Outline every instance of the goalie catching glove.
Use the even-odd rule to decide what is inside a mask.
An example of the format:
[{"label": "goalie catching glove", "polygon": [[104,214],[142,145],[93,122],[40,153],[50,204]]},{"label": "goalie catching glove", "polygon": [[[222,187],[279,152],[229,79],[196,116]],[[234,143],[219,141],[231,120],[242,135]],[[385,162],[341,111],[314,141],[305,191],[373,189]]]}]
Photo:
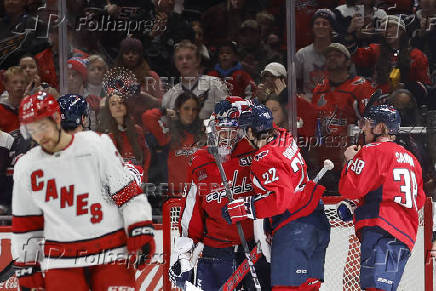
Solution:
[{"label": "goalie catching glove", "polygon": [[354,211],[357,207],[357,201],[348,200],[344,200],[337,205],[337,209],[336,207],[338,217],[343,221],[348,222],[346,221],[351,221],[353,218]]},{"label": "goalie catching glove", "polygon": [[247,197],[243,198],[240,198],[228,203],[222,210],[222,217],[226,220],[228,224],[234,224],[239,221],[247,219],[255,219],[254,197]]},{"label": "goalie catching glove", "polygon": [[132,225],[128,227],[128,232],[127,247],[130,254],[135,254],[136,256],[135,265],[137,269],[142,270],[145,266],[151,262],[152,257],[155,252],[155,244],[154,239],[152,221],[144,221]]},{"label": "goalie catching glove", "polygon": [[187,237],[180,237],[176,239],[175,244],[173,256],[171,258],[171,266],[169,272],[169,276],[171,281],[179,288],[185,289],[186,282],[191,281],[192,274],[192,270],[197,263],[198,258],[203,249],[204,246],[202,242],[197,243],[196,247],[191,238]]}]

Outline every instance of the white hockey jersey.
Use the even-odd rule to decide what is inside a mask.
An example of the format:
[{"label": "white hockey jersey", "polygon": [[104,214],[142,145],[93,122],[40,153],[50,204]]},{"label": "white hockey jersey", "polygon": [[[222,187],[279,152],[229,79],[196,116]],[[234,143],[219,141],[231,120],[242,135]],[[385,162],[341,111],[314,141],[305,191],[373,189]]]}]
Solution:
[{"label": "white hockey jersey", "polygon": [[152,220],[151,207],[141,189],[134,181],[133,177],[124,166],[114,145],[108,135],[100,135],[89,131],[75,134],[70,144],[62,151],[52,154],[47,153],[39,146],[31,150],[15,164],[12,208],[13,216],[12,256],[19,262],[24,263],[42,261],[42,269],[88,266],[107,263],[117,260],[126,260],[128,256],[126,246],[127,238],[126,231],[129,226],[139,222]]}]

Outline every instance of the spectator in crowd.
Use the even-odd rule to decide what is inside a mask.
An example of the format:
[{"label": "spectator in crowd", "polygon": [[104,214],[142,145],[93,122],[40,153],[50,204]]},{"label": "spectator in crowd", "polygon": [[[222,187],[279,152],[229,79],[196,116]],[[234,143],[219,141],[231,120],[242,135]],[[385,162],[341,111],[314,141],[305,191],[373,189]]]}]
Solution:
[{"label": "spectator in crowd", "polygon": [[211,7],[203,13],[202,22],[204,26],[206,44],[211,48],[216,47],[221,43],[229,39],[235,42],[238,38],[239,32],[239,28],[246,19],[254,19],[257,11],[255,7],[249,8],[250,2],[254,2],[256,1],[240,0],[228,0]]},{"label": "spectator in crowd", "polygon": [[[409,25],[412,32],[411,46],[419,49],[425,53],[428,58],[429,62],[429,66],[430,72],[433,76],[436,69],[436,53],[434,49],[434,43],[436,43],[436,0],[419,0],[420,8],[413,16],[413,22]],[[432,78],[432,83],[435,83],[435,78]]]},{"label": "spectator in crowd", "polygon": [[77,57],[73,57],[67,61],[68,73],[68,92],[71,94],[77,94],[83,96],[84,94],[84,89],[86,85],[87,79],[87,68],[88,60],[83,58]]},{"label": "spectator in crowd", "polygon": [[280,97],[274,94],[272,94],[268,96],[268,97],[265,104],[271,111],[272,113],[273,121],[278,127],[287,129],[289,130],[288,114],[287,103],[287,99],[280,98]]},{"label": "spectator in crowd", "polygon": [[326,62],[327,76],[321,84],[317,85],[313,91],[312,104],[319,107],[320,113],[318,117],[319,127],[315,135],[319,138],[320,147],[315,150],[319,157],[317,166],[321,169],[323,160],[328,158],[334,162],[336,169],[325,175],[326,186],[329,191],[337,191],[337,184],[343,163],[343,152],[347,143],[347,130],[349,124],[357,123],[362,115],[365,105],[368,99],[375,90],[371,84],[362,77],[350,75],[351,55],[344,45],[337,43],[332,43],[324,51]]},{"label": "spectator in crowd", "polygon": [[323,52],[331,43],[335,24],[336,16],[330,9],[318,9],[313,16],[312,21],[312,29],[314,38],[312,44],[298,50],[295,56],[295,62],[297,85],[297,90],[305,96],[307,100],[311,101],[313,89],[326,78],[325,59]]},{"label": "spectator in crowd", "polygon": [[30,95],[35,93],[39,91],[44,91],[51,95],[53,95],[56,99],[59,95],[59,93],[47,83],[41,81],[36,60],[30,55],[26,55],[21,57],[19,63],[20,68],[25,72],[26,78],[26,83],[28,84],[26,87],[25,95]]},{"label": "spectator in crowd", "polygon": [[205,44],[204,43],[204,31],[202,25],[200,21],[194,20],[196,21],[192,21],[192,28],[195,34],[195,42],[194,42],[197,46],[200,52],[201,58],[202,58],[201,63],[202,68],[201,73],[203,73],[205,68],[209,67],[210,57],[209,51]]},{"label": "spectator in crowd", "polygon": [[176,98],[174,110],[170,109],[156,109],[147,110],[142,116],[145,131],[150,133],[145,136],[151,152],[151,159],[150,166],[148,170],[148,181],[156,184],[163,183],[168,183],[168,193],[170,196],[181,195],[187,180],[187,174],[190,161],[193,155],[201,143],[204,143],[204,135],[202,122],[199,118],[199,111],[200,105],[198,97],[188,92],[185,92]]},{"label": "spectator in crowd", "polygon": [[200,63],[201,57],[197,46],[188,40],[185,40],[175,45],[174,58],[175,65],[180,74],[180,82],[174,86],[165,93],[162,100],[162,106],[167,109],[175,109],[175,101],[180,94],[184,92],[188,92],[194,94],[199,98],[200,106],[199,118],[204,119],[209,118],[214,109],[215,104],[224,99],[228,96],[228,91],[226,85],[217,78],[200,74]]},{"label": "spectator in crowd", "polygon": [[260,29],[258,23],[254,20],[250,19],[245,21],[241,24],[239,36],[239,42],[238,51],[243,68],[246,72],[250,74],[252,78],[256,80],[258,77],[258,72],[262,70],[265,66],[267,64],[271,62],[282,62],[283,56],[265,48],[265,46],[261,43],[260,34]]},{"label": "spectator in crowd", "polygon": [[153,20],[154,25],[148,33],[144,37],[145,52],[150,64],[157,72],[161,76],[173,76],[177,73],[174,69],[171,61],[174,53],[174,44],[178,43],[185,39],[189,39],[191,42],[195,42],[195,35],[191,25],[182,15],[174,12],[175,0],[153,0],[154,7],[154,11],[152,10],[149,19]]},{"label": "spectator in crowd", "polygon": [[397,16],[389,15],[382,25],[382,29],[386,31],[381,44],[370,44],[369,47],[361,48],[357,48],[357,44],[353,36],[349,37],[352,41],[348,45],[353,55],[352,59],[357,67],[370,67],[374,68],[372,79],[378,87],[382,89],[384,93],[389,93],[397,89],[400,83],[406,84],[413,82],[421,82],[425,84],[430,84],[428,59],[423,52],[416,48],[411,48],[404,21]]},{"label": "spectator in crowd", "polygon": [[376,0],[347,0],[345,4],[338,6],[336,9],[338,16],[337,22],[338,33],[342,35],[349,33],[355,32],[358,39],[367,41],[373,37],[373,34],[368,32],[373,32],[380,24],[380,23],[386,19],[387,15],[386,11],[376,7]]},{"label": "spectator in crowd", "polygon": [[0,52],[1,60],[1,68],[7,68],[16,65],[18,62],[20,57],[25,54],[35,54],[43,50],[48,46],[47,39],[43,37],[45,34],[47,28],[45,24],[41,22],[38,18],[31,15],[26,12],[27,1],[18,0],[6,0],[1,2],[3,3],[5,15],[0,20],[0,40],[4,42],[2,49]]},{"label": "spectator in crowd", "polygon": [[3,82],[6,90],[0,98],[0,130],[8,133],[14,130],[19,128],[18,111],[19,106],[21,101],[25,95],[26,81],[26,74],[21,68],[17,66],[13,66],[3,73]]},{"label": "spectator in crowd", "polygon": [[407,127],[422,126],[423,122],[422,117],[417,106],[416,101],[413,95],[409,90],[405,89],[398,89],[393,92],[388,100],[390,104],[391,104],[399,111],[401,119],[401,126]]},{"label": "spectator in crowd", "polygon": [[101,55],[95,55],[88,56],[87,73],[87,81],[86,86],[84,92],[84,96],[90,108],[89,116],[91,124],[91,129],[96,130],[97,121],[97,117],[100,109],[105,103],[105,93],[103,87],[103,78],[108,69],[108,65]]},{"label": "spectator in crowd", "polygon": [[144,170],[148,168],[148,157],[149,153],[145,143],[145,139],[142,128],[135,124],[128,112],[124,98],[114,90],[110,90],[106,98],[105,106],[101,109],[99,123],[97,129],[98,132],[109,134],[120,154],[126,162],[127,160],[134,165],[144,166]]},{"label": "spectator in crowd", "polygon": [[256,14],[256,20],[259,25],[260,29],[260,38],[263,43],[266,44],[268,43],[268,37],[272,34],[274,33],[274,25],[275,19],[273,15],[265,11],[262,11]]},{"label": "spectator in crowd", "polygon": [[219,77],[224,82],[225,82],[231,95],[241,97],[245,99],[251,99],[253,96],[255,88],[255,84],[253,80],[250,75],[246,72],[242,70],[242,66],[238,59],[238,54],[235,42],[228,41],[220,45],[218,52],[218,62],[215,66],[213,70],[208,73],[209,76]]},{"label": "spectator in crowd", "polygon": [[259,84],[256,89],[256,98],[260,103],[265,103],[269,96],[269,95],[274,94],[281,98],[287,102],[288,96],[286,84],[287,84],[287,72],[285,67],[281,64],[276,62],[272,62],[265,67],[261,73],[261,77],[262,83]]},{"label": "spectator in crowd", "polygon": [[10,208],[12,193],[12,186],[13,180],[11,176],[7,174],[7,170],[9,166],[10,162],[10,157],[9,157],[11,149],[14,139],[11,135],[5,132],[0,129],[0,186],[1,184],[0,191],[0,215],[4,215],[8,213]]},{"label": "spectator in crowd", "polygon": [[133,72],[141,87],[140,89],[140,93],[133,97],[130,97],[128,101],[128,105],[132,110],[132,116],[134,119],[135,123],[141,125],[141,116],[144,111],[161,105],[162,93],[160,79],[157,73],[151,69],[144,57],[143,52],[143,46],[140,40],[135,38],[127,37],[121,42],[119,54],[115,62],[116,66],[127,68]]}]

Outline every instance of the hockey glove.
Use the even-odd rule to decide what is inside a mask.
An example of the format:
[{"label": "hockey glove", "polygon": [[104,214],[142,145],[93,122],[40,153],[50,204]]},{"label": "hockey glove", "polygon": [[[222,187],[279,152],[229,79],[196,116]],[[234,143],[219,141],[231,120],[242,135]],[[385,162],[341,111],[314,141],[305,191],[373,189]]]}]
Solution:
[{"label": "hockey glove", "polygon": [[227,204],[222,210],[222,217],[226,220],[228,224],[234,224],[239,221],[247,219],[255,219],[255,214],[254,201],[253,197],[246,197],[244,198],[240,198],[233,201]]},{"label": "hockey glove", "polygon": [[152,221],[144,221],[132,225],[128,227],[128,233],[127,246],[129,253],[138,255],[135,261],[136,268],[140,270],[144,268],[148,264],[151,262],[152,257],[155,252],[155,244],[154,239]]},{"label": "hockey glove", "polygon": [[350,221],[353,219],[353,215],[354,211],[357,207],[357,205],[354,201],[348,200],[344,200],[337,205],[337,214],[340,219],[345,222]]},{"label": "hockey glove", "polygon": [[203,249],[204,245],[200,241],[194,248],[194,243],[192,239],[187,237],[179,237],[175,242],[174,255],[171,259],[172,263],[169,272],[169,276],[171,281],[178,287],[184,289],[186,282],[191,280],[192,276],[192,271],[196,264],[199,256]]},{"label": "hockey glove", "polygon": [[15,262],[14,264],[16,277],[18,278],[20,287],[29,288],[44,288],[44,281],[40,267],[39,263],[35,262],[26,262],[28,263]]}]

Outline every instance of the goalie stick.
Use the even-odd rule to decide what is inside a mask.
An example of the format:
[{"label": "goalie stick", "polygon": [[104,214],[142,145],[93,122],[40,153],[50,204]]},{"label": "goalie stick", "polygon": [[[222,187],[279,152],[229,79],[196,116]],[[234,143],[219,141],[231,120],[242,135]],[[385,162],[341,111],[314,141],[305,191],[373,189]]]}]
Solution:
[{"label": "goalie stick", "polygon": [[[232,193],[229,187],[228,181],[224,170],[222,164],[221,157],[218,152],[218,147],[216,143],[216,139],[215,126],[212,124],[213,120],[205,120],[206,131],[208,135],[209,142],[208,149],[209,153],[214,157],[215,161],[220,173],[221,179],[225,189],[226,196],[231,203],[234,199]],[[255,288],[257,291],[261,291],[261,286],[257,277],[254,264],[250,255],[250,251],[240,222],[237,222],[236,224],[238,232],[244,251],[246,258],[243,262],[247,261],[248,265],[248,269],[252,277]]]},{"label": "goalie stick", "polygon": [[[229,291],[234,290],[246,275],[249,269],[249,263],[246,258],[238,267],[225,283],[221,286],[220,291]],[[327,171],[333,169],[334,165],[332,161],[325,159],[323,167],[316,176],[313,180],[316,184],[319,182]],[[261,256],[261,252],[259,250],[260,245],[256,244],[256,245],[253,249],[250,254],[251,258],[252,258],[253,264],[256,263]]]}]

